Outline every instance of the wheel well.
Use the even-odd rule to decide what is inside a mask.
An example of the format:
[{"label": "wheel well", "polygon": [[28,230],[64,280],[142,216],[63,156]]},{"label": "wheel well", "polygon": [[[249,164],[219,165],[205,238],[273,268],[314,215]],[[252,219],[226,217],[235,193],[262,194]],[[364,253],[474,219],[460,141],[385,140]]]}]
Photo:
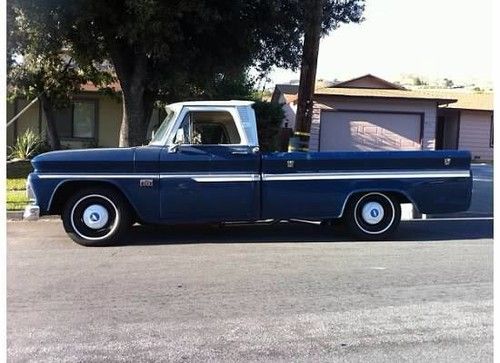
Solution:
[{"label": "wheel well", "polygon": [[342,215],[344,212],[346,207],[351,200],[357,196],[363,195],[369,193],[379,193],[384,194],[390,197],[400,204],[406,203],[410,203],[413,204],[413,203],[404,193],[395,191],[373,190],[367,190],[365,191],[361,191],[350,194],[347,198],[342,211]]},{"label": "wheel well", "polygon": [[135,210],[126,196],[120,189],[111,183],[107,182],[91,181],[68,181],[58,187],[54,193],[50,206],[49,213],[52,214],[61,215],[65,204],[68,199],[73,195],[80,190],[84,188],[103,188],[112,189],[121,195],[128,204],[132,213],[132,215],[135,220],[137,219],[137,215]]}]

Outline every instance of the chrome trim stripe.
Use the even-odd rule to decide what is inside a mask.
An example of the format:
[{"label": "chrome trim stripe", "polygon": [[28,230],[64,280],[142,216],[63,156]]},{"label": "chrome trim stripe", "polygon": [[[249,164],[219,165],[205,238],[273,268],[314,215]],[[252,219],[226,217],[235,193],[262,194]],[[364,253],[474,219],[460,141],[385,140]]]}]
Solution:
[{"label": "chrome trim stripe", "polygon": [[470,177],[470,171],[466,170],[460,171],[453,171],[405,171],[383,172],[349,172],[327,173],[297,173],[275,174],[263,174],[262,179],[265,181],[276,181],[299,180],[337,180],[360,179],[387,179],[436,178],[457,178]]},{"label": "chrome trim stripe", "polygon": [[227,173],[213,174],[208,173],[200,174],[177,174],[173,173],[169,174],[38,174],[39,179],[94,179],[98,178],[111,179],[137,179],[141,178],[166,179],[192,179],[198,182],[250,182],[263,180],[268,181],[333,180],[364,179],[407,179],[438,178],[469,178],[471,175],[469,170],[437,170],[435,171],[401,171],[351,172],[300,173],[266,174],[262,174],[262,179],[259,174]]},{"label": "chrome trim stripe", "polygon": [[209,182],[253,182],[260,181],[260,174],[255,174],[241,175],[233,174],[235,175],[217,176],[219,175],[205,176],[200,176],[192,177],[195,181],[204,183]]},{"label": "chrome trim stripe", "polygon": [[98,178],[113,179],[119,179],[142,178],[158,178],[158,174],[37,174],[40,179],[94,179]]},{"label": "chrome trim stripe", "polygon": [[177,174],[173,173],[171,174],[95,174],[40,174],[37,176],[41,179],[94,179],[98,178],[111,179],[138,179],[142,178],[157,179],[192,179],[198,182],[247,182],[260,181],[260,174],[240,174],[236,173],[230,174]]},{"label": "chrome trim stripe", "polygon": [[247,174],[237,173],[219,174],[215,173],[213,174],[207,173],[205,174],[161,174],[160,177],[162,179],[168,179],[189,178],[194,180],[198,182],[245,182],[260,181],[260,174]]}]

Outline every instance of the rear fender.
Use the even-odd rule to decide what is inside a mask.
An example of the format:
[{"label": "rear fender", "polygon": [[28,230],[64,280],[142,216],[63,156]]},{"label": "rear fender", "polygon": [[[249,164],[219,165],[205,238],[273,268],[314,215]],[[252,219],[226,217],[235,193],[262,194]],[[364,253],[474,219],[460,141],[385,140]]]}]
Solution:
[{"label": "rear fender", "polygon": [[411,203],[416,209],[420,213],[418,205],[409,194],[408,192],[401,190],[390,188],[363,188],[354,190],[347,195],[343,203],[339,217],[340,218],[342,217],[346,208],[347,204],[352,197],[358,194],[364,194],[372,192],[377,192],[387,194],[398,197],[400,203]]}]

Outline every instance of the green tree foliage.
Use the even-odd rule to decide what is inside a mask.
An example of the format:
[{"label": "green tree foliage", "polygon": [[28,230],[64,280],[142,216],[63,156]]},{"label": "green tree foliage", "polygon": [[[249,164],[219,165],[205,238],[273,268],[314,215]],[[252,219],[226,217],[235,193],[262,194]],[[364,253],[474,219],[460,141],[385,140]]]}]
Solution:
[{"label": "green tree foliage", "polygon": [[107,72],[100,71],[91,63],[78,67],[71,55],[70,46],[62,36],[60,26],[45,27],[45,24],[53,24],[40,18],[31,16],[20,6],[21,2],[11,1],[8,7],[8,72],[9,98],[13,99],[18,97],[30,100],[38,97],[47,122],[47,141],[52,149],[59,149],[61,145],[55,126],[54,113],[56,109],[64,107],[68,105],[72,96],[79,90],[82,84],[88,81],[108,83],[111,79],[111,75]]},{"label": "green tree foliage", "polygon": [[[167,102],[189,98],[212,98],[224,82],[237,76],[250,67],[255,67],[261,72],[266,72],[273,66],[295,69],[299,66],[303,32],[304,2],[297,0],[185,0],[181,1],[165,0],[44,0],[16,0],[24,12],[48,29],[59,28],[60,34],[68,43],[72,55],[79,65],[109,60],[114,67],[122,88],[124,111],[120,135],[120,146],[141,144],[145,140],[147,126],[155,101],[159,99]],[[364,0],[325,0],[322,27],[324,35],[344,23],[361,21],[364,8]]]},{"label": "green tree foliage", "polygon": [[262,151],[278,151],[281,147],[281,123],[284,117],[284,112],[280,104],[257,100],[253,106],[256,116],[259,141],[260,147]]}]

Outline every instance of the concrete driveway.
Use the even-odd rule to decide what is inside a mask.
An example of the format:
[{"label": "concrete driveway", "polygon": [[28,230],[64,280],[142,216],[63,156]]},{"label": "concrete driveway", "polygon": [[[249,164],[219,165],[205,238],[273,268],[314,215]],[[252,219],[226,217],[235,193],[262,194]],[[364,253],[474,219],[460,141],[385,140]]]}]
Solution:
[{"label": "concrete driveway", "polygon": [[8,223],[7,303],[8,361],[76,361],[87,362],[120,361],[134,362],[141,361],[317,361],[380,362],[419,361],[482,362],[492,361],[493,321],[493,257],[492,220],[403,222],[394,240],[386,242],[353,242],[325,227],[297,224],[216,228],[193,226],[162,228],[135,227],[120,247],[84,248],[69,241],[57,220]]}]

